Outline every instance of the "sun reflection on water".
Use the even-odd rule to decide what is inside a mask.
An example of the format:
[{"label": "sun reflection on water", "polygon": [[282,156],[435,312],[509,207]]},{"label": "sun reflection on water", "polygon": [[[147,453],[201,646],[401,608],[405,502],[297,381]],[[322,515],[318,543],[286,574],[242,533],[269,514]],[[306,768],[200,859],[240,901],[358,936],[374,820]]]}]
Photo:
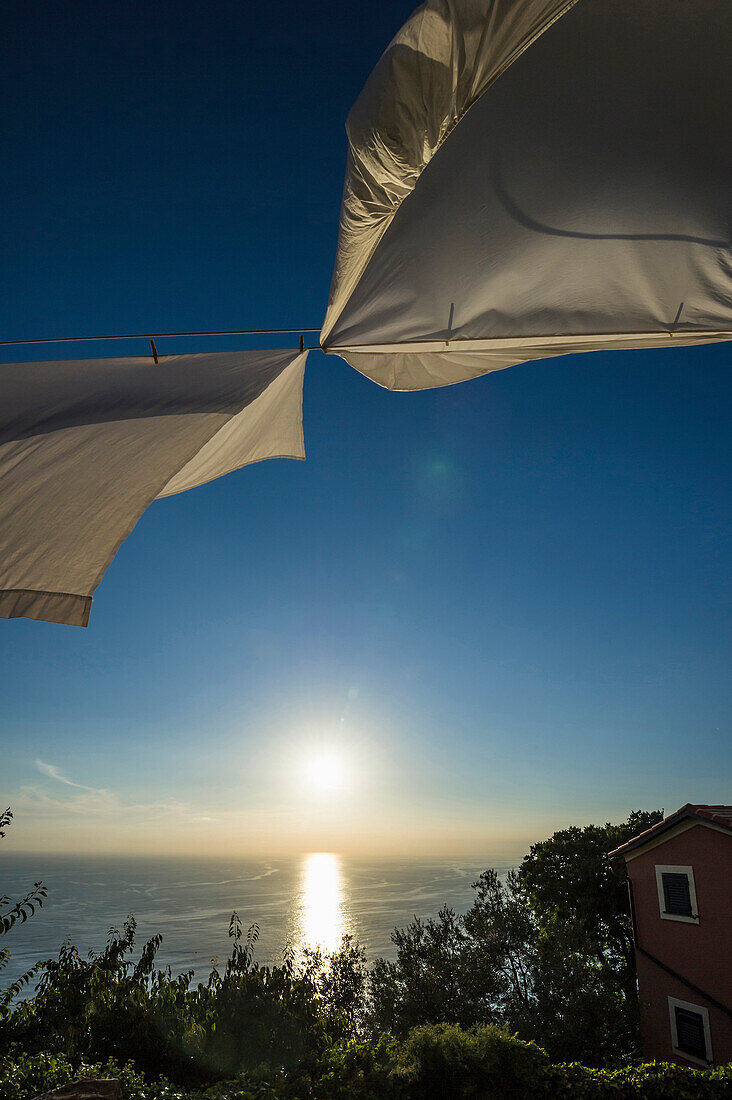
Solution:
[{"label": "sun reflection on water", "polygon": [[332,853],[313,853],[306,856],[303,862],[299,912],[298,947],[330,953],[336,949],[347,929],[347,922],[344,910],[344,900],[343,879],[339,856]]}]

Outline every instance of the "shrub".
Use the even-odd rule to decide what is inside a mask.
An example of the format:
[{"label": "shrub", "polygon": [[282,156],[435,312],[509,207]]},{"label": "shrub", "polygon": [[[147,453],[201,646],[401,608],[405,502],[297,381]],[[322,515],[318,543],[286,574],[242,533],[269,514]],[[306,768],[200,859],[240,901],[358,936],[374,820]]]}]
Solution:
[{"label": "shrub", "polygon": [[130,1064],[121,1067],[113,1061],[94,1063],[80,1062],[74,1065],[65,1055],[43,1053],[28,1055],[19,1053],[14,1056],[0,1057],[0,1100],[27,1100],[79,1078],[113,1078],[119,1080],[124,1100],[278,1100],[285,1095],[280,1092],[276,1084],[243,1078],[218,1084],[202,1090],[193,1091],[181,1088],[162,1078],[155,1081],[148,1080]]},{"label": "shrub", "polygon": [[376,1039],[352,1040],[336,1044],[326,1051],[320,1063],[312,1096],[318,1100],[383,1100],[406,1096],[406,1080],[394,1073],[399,1042],[391,1035],[383,1035]]},{"label": "shrub", "polygon": [[12,1044],[29,1052],[64,1052],[73,1061],[104,1062],[113,1059],[122,1064],[133,1058],[136,1067],[149,1075],[163,1073],[185,1087],[201,1086],[245,1072],[273,1073],[316,1060],[329,1041],[329,1014],[322,1010],[314,974],[306,969],[296,969],[290,955],[278,966],[263,966],[252,961],[257,932],[254,926],[244,941],[236,913],[231,923],[232,952],[221,972],[214,966],[206,983],[191,987],[192,973],[173,978],[169,972],[154,967],[160,936],[148,941],[136,962],[129,957],[135,945],[135,921],[130,917],[122,933],[112,930],[105,950],[84,960],[74,946],[64,944],[57,959],[42,963],[36,998],[17,1004],[12,1014],[0,1022],[0,1052]]},{"label": "shrub", "polygon": [[458,1098],[478,1096],[483,1100],[509,1100],[531,1096],[548,1062],[546,1054],[533,1043],[524,1042],[489,1024],[463,1029],[455,1025],[438,1025],[415,1028],[397,1052],[397,1066],[412,1086],[412,1095],[436,1100],[448,1096]]},{"label": "shrub", "polygon": [[560,1096],[576,1100],[668,1100],[729,1100],[732,1096],[732,1064],[707,1071],[691,1069],[674,1064],[653,1062],[623,1067],[617,1070],[604,1070],[590,1069],[574,1063],[550,1066],[543,1076],[543,1096],[550,1100]]},{"label": "shrub", "polygon": [[326,1050],[313,1070],[260,1075],[250,1074],[195,1090],[181,1088],[162,1078],[148,1080],[130,1064],[73,1062],[64,1054],[26,1054],[15,1051],[0,1058],[0,1100],[27,1100],[79,1077],[112,1077],[120,1079],[124,1100],[432,1100],[662,1100],[729,1100],[732,1096],[732,1065],[704,1071],[661,1063],[640,1064],[613,1071],[591,1069],[577,1064],[551,1065],[542,1050],[489,1026],[463,1030],[456,1026],[418,1027],[403,1042],[391,1036],[342,1042]]}]

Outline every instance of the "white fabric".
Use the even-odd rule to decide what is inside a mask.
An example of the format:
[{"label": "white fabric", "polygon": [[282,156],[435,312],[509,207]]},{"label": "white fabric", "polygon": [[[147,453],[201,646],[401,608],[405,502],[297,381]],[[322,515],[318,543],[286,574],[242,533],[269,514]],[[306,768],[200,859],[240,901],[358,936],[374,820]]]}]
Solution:
[{"label": "white fabric", "polygon": [[444,343],[411,345],[407,351],[396,344],[366,349],[339,349],[338,353],[355,369],[387,389],[405,391],[426,389],[450,385],[523,363],[572,353],[686,346],[728,339],[729,335],[717,333],[681,333],[674,335],[670,334],[626,334],[595,339],[584,337],[571,337],[548,339],[477,341],[459,341],[454,345]]},{"label": "white fabric", "polygon": [[369,258],[403,200],[410,195],[426,165],[458,121],[495,79],[554,21],[578,0],[427,0],[414,13],[388,46],[347,119],[349,157],[340,220],[338,252],[322,339],[326,343]]},{"label": "white fabric", "polygon": [[[620,335],[634,347],[669,334],[721,339],[732,336],[732,64],[732,4],[727,0],[580,0],[575,4],[517,0],[427,0],[386,51],[349,118],[349,160],[331,299],[322,334],[323,343],[375,377],[365,357],[382,348],[373,362],[379,379],[406,377],[409,389],[459,380],[513,362],[525,361],[527,342],[543,347],[547,338],[586,337],[599,349],[612,346]],[[442,346],[441,359],[421,360],[429,343]],[[417,357],[387,364],[383,354]]]},{"label": "white fabric", "polygon": [[10,364],[0,365],[0,617],[25,617],[86,626],[93,594],[119,546],[154,499],[183,491],[252,462],[271,457],[304,458],[302,423],[302,384],[306,355],[293,351],[264,351],[200,355],[163,356],[156,366],[151,357]]}]

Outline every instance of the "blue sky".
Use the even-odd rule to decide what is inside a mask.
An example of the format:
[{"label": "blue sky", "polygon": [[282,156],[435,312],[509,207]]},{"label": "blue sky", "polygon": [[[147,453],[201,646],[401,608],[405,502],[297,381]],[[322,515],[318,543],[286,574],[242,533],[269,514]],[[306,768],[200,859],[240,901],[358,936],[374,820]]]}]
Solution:
[{"label": "blue sky", "polygon": [[[20,620],[0,622],[0,801],[17,809],[12,846],[50,850],[279,853],[331,847],[353,852],[511,855],[563,824],[624,817],[631,808],[728,801],[732,768],[730,646],[730,413],[732,344],[704,348],[575,356],[516,368],[448,389],[410,395],[384,392],[336,358],[311,354],[305,385],[306,463],[267,462],[151,507],[120,551],[97,592],[88,631]],[[10,3],[0,62],[4,96],[0,328],[5,338],[97,332],[320,325],[328,293],[345,159],[344,117],[379,54],[412,7],[407,3],[305,5]],[[319,793],[307,787],[308,762],[324,753],[340,754],[348,777],[343,789]],[[121,353],[120,345],[4,350],[3,359]],[[253,341],[161,341],[164,351],[253,346]]]}]

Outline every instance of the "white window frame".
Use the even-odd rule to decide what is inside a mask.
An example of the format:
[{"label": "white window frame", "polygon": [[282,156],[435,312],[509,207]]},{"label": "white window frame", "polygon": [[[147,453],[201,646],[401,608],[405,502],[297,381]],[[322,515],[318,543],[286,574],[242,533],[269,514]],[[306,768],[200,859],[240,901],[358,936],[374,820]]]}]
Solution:
[{"label": "white window frame", "polygon": [[[708,1008],[668,996],[668,1000],[673,1053],[679,1057],[704,1068],[709,1068],[713,1063],[713,1057]],[[703,1018],[705,1046],[708,1059],[703,1060],[679,1049],[675,1010],[676,1007],[695,1013]]]},{"label": "white window frame", "polygon": [[[656,865],[655,869],[660,913],[662,919],[692,924],[699,924],[699,917],[693,870],[692,866]],[[689,916],[681,914],[669,913],[665,911],[665,901],[662,875],[665,873],[682,874],[686,875],[688,881],[691,906],[693,915]]]}]

